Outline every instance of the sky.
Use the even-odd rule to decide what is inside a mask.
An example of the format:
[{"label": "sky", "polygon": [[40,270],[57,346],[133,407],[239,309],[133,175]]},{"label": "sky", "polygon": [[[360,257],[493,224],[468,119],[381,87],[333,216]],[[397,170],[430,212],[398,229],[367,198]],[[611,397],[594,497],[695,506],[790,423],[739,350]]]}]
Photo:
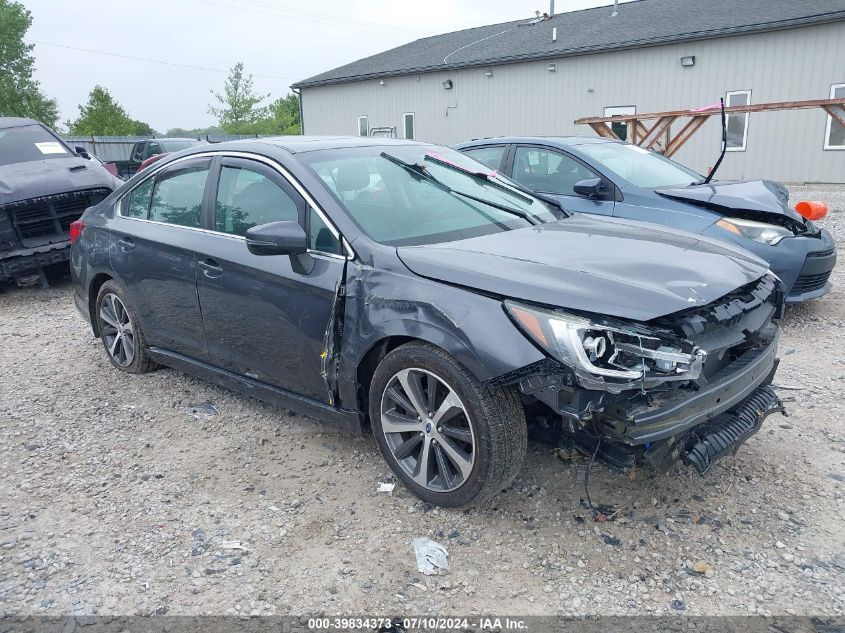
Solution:
[{"label": "sky", "polygon": [[[210,90],[221,91],[228,71],[239,60],[253,77],[256,93],[269,93],[272,99],[288,94],[290,83],[429,35],[534,16],[535,10],[549,11],[549,0],[323,0],[316,2],[289,0],[21,0],[34,17],[26,39],[35,44],[36,78],[48,96],[57,99],[62,123],[78,116],[78,107],[95,85],[104,85],[133,118],[148,122],[156,130],[205,127],[216,123],[207,108],[214,102]],[[556,0],[556,13],[612,4],[612,0]]]}]

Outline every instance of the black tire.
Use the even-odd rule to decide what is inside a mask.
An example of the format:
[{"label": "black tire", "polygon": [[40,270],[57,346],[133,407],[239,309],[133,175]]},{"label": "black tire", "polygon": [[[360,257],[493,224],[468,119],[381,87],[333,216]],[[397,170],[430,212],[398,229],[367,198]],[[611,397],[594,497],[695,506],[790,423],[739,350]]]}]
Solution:
[{"label": "black tire", "polygon": [[[384,458],[398,478],[417,496],[428,503],[453,508],[483,504],[509,485],[518,475],[525,457],[527,445],[527,428],[524,410],[516,390],[512,388],[492,388],[480,382],[463,366],[443,350],[424,342],[411,342],[397,348],[388,354],[377,367],[370,387],[369,410],[373,433]],[[437,377],[450,392],[458,395],[464,411],[460,415],[471,429],[473,463],[470,471],[457,488],[438,491],[417,483],[394,455],[388,440],[383,429],[382,417],[383,399],[395,401],[384,393],[389,386],[395,386],[399,375],[403,370],[422,371]],[[417,434],[422,438],[432,431],[432,425],[423,420],[424,430]],[[414,439],[415,432],[409,432],[399,437]],[[422,459],[417,455],[417,470]],[[446,437],[438,435],[442,443]],[[443,468],[436,462],[434,468]]]},{"label": "black tire", "polygon": [[[115,280],[109,280],[103,284],[98,293],[95,308],[95,315],[101,339],[110,362],[117,368],[127,373],[140,374],[155,370],[159,367],[149,356],[147,345],[138,317],[138,313],[125,288]],[[131,348],[131,358],[116,356],[111,352],[108,340],[110,336],[109,332],[114,330],[107,321],[104,312],[104,305],[110,298],[116,296],[129,318],[127,332],[131,331],[131,345],[127,340],[127,348]]]}]

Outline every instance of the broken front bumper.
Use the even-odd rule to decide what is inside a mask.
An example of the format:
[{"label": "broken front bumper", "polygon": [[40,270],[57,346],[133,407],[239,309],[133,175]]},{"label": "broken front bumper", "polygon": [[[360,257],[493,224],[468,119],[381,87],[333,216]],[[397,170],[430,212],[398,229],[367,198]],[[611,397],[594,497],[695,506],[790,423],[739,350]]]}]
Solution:
[{"label": "broken front bumper", "polygon": [[541,384],[536,375],[524,378],[517,383],[523,393],[538,398],[557,411],[564,420],[562,428],[548,425],[529,427],[529,433],[537,440],[565,447],[572,447],[613,467],[625,469],[645,465],[662,472],[680,459],[703,473],[718,459],[731,453],[756,432],[770,413],[783,409],[771,384],[778,365],[777,352],[779,330],[772,324],[761,332],[759,345],[746,351],[707,379],[704,385],[649,392],[631,390],[616,396],[564,387],[546,382]]},{"label": "broken front bumper", "polygon": [[771,383],[778,364],[777,351],[779,333],[774,327],[770,338],[765,346],[747,351],[708,379],[708,383],[694,391],[687,389],[677,389],[655,394],[644,403],[639,397],[633,404],[622,401],[609,405],[601,418],[602,423],[611,427],[614,435],[619,435],[625,443],[633,445],[644,445],[676,436],[710,420],[739,404],[761,385]]},{"label": "broken front bumper", "polygon": [[33,248],[19,249],[14,251],[0,252],[0,281],[8,281],[35,273],[41,267],[68,261],[70,253],[70,242],[61,242]]}]

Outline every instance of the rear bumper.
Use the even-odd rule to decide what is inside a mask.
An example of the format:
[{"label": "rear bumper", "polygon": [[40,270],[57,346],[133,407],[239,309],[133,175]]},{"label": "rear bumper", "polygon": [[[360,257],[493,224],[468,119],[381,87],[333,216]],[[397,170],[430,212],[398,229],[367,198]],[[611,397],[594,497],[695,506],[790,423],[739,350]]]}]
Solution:
[{"label": "rear bumper", "polygon": [[700,425],[739,405],[760,386],[771,383],[777,367],[777,348],[779,333],[775,326],[771,326],[767,345],[748,351],[709,379],[709,383],[692,393],[686,388],[655,395],[651,405],[645,405],[637,398],[636,404],[627,406],[622,402],[610,405],[602,417],[622,431],[620,441],[630,445],[646,445],[683,434]]},{"label": "rear bumper", "polygon": [[7,281],[32,273],[41,267],[62,262],[68,261],[70,254],[70,242],[61,242],[29,249],[22,249],[6,252],[0,252],[0,281]]}]

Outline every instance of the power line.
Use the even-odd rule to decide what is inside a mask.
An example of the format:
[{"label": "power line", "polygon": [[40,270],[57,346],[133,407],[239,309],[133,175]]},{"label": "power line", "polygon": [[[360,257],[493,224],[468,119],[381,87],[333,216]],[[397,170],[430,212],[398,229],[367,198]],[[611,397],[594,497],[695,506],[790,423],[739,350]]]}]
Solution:
[{"label": "power line", "polygon": [[430,35],[430,33],[422,31],[380,23],[371,22],[311,12],[247,0],[241,0],[242,4],[246,4],[251,6],[234,5],[212,0],[194,0],[197,2],[243,12],[253,13],[294,20],[344,28],[373,31],[386,34],[399,35],[407,34],[420,35]]},{"label": "power line", "polygon": [[[42,45],[71,50],[131,60],[152,63],[179,68],[228,74],[231,69],[222,69],[210,67],[196,66],[160,60],[139,57],[106,51],[83,48],[39,40],[33,42],[38,45]],[[249,73],[256,77],[274,79],[293,80],[292,77]]]},{"label": "power line", "polygon": [[319,12],[308,11],[284,5],[278,5],[273,2],[269,2],[258,0],[240,0],[241,3],[262,7],[282,12],[287,12],[335,22],[339,22],[341,26],[346,25],[381,28],[386,28],[391,32],[404,31],[415,34],[430,34],[427,32],[402,26],[357,19],[343,16],[332,15]]}]

